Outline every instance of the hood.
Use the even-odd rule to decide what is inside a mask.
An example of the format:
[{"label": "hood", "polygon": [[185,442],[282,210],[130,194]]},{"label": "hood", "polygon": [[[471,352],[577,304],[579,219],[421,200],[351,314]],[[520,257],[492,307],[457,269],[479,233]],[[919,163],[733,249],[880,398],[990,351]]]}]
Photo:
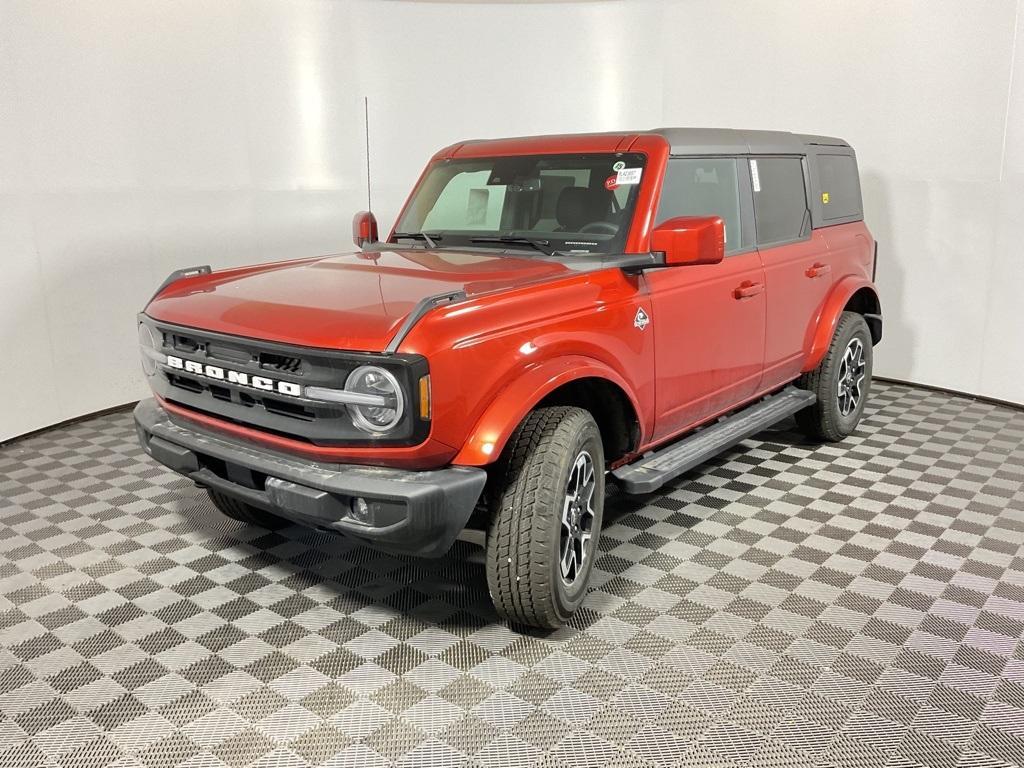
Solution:
[{"label": "hood", "polygon": [[560,263],[526,257],[445,250],[411,249],[338,255],[230,270],[184,279],[171,285],[151,301],[145,312],[154,319],[189,327],[304,346],[365,351],[382,351],[420,299],[461,289],[470,297],[570,275],[571,270]]}]

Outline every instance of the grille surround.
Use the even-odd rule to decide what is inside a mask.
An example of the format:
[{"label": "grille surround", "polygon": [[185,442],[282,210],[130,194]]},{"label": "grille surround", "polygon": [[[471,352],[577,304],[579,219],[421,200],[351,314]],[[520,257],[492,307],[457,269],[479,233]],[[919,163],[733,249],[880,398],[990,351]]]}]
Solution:
[{"label": "grille surround", "polygon": [[[320,446],[409,446],[421,443],[429,434],[430,422],[411,412],[406,413],[394,430],[382,435],[370,434],[356,427],[345,405],[263,390],[222,379],[213,379],[187,371],[161,366],[149,380],[154,393],[175,405],[236,424]],[[348,375],[359,366],[370,364],[383,367],[395,376],[407,397],[411,397],[420,377],[428,374],[427,360],[419,355],[373,353],[305,347],[230,335],[166,323],[142,314],[138,319],[153,331],[159,351],[201,364],[298,385],[343,388]]]}]

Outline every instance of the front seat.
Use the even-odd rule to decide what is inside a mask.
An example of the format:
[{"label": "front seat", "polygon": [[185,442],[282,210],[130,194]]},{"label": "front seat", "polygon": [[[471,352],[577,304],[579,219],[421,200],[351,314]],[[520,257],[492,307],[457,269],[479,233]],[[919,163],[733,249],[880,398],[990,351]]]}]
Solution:
[{"label": "front seat", "polygon": [[556,218],[559,225],[559,231],[579,231],[588,224],[599,221],[608,221],[611,210],[611,191],[603,188],[594,189],[573,186],[562,189],[559,195],[556,206]]}]

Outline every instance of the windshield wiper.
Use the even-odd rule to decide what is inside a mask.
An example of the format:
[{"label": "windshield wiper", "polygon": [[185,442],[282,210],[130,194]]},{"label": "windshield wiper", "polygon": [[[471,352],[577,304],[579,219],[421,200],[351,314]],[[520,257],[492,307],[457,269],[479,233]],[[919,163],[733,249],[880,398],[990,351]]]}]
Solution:
[{"label": "windshield wiper", "polygon": [[424,232],[406,233],[395,232],[392,237],[419,240],[424,241],[429,247],[433,248],[437,247],[436,241],[442,239],[443,236],[439,234],[428,234]]},{"label": "windshield wiper", "polygon": [[502,236],[487,236],[470,238],[472,243],[490,243],[513,244],[521,244],[528,245],[548,256],[553,255],[554,250],[549,247],[550,243],[548,240],[538,239],[520,236],[506,235]]}]

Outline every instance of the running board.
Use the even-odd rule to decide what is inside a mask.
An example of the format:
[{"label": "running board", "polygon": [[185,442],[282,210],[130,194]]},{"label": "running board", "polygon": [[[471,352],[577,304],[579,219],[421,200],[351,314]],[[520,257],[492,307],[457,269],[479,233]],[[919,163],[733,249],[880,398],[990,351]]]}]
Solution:
[{"label": "running board", "polygon": [[612,475],[625,492],[633,494],[651,493],[666,483],[745,439],[756,434],[815,402],[816,396],[811,392],[790,386],[691,434],[632,463],[613,470]]}]

